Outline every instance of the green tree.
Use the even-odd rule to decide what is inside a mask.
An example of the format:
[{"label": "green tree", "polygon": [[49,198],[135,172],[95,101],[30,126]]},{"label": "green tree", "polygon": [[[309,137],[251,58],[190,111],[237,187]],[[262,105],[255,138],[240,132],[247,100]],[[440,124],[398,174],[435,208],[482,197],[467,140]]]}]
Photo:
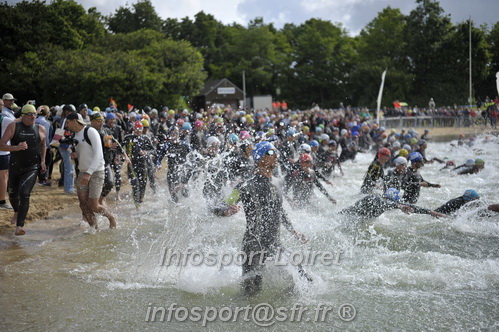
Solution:
[{"label": "green tree", "polygon": [[127,33],[137,31],[143,29],[149,29],[161,32],[163,23],[162,20],[156,12],[150,0],[139,0],[138,2],[132,5],[132,8],[122,6],[116,10],[115,14],[108,17],[107,24],[110,31],[114,33]]},{"label": "green tree", "polygon": [[349,73],[351,72],[352,60],[355,56],[355,52],[351,38],[347,36],[346,31],[339,26],[334,25],[330,22],[316,19],[312,19],[297,27],[289,25],[285,27],[285,35],[287,35],[292,46],[291,63],[291,69],[285,79],[287,83],[283,89],[283,98],[293,98],[299,107],[308,107],[314,102],[325,107],[332,107],[347,99],[352,99],[349,90]]},{"label": "green tree", "polygon": [[105,105],[112,95],[122,108],[128,103],[138,106],[153,105],[167,105],[174,108],[179,104],[182,97],[188,100],[199,92],[203,85],[206,76],[202,69],[203,63],[201,55],[187,42],[177,42],[166,38],[159,32],[148,30],[140,30],[132,33],[124,34],[108,35],[92,47],[83,52],[77,51],[62,51],[54,53],[40,75],[44,77],[43,84],[44,98],[52,102],[69,102],[80,103],[85,102],[96,105]]},{"label": "green tree", "polygon": [[398,9],[388,7],[379,12],[377,17],[367,24],[357,39],[357,46],[358,56],[355,60],[355,68],[352,73],[351,85],[354,92],[353,101],[354,105],[361,105],[375,108],[380,85],[382,72],[387,69],[382,105],[391,106],[394,100],[406,100],[411,90],[413,77],[408,71],[409,65],[405,50],[406,44],[404,37],[405,17]]},{"label": "green tree", "polygon": [[434,98],[436,102],[441,104],[446,100],[448,91],[443,88],[442,70],[445,66],[447,60],[442,56],[442,52],[444,43],[449,37],[452,26],[449,16],[444,16],[444,11],[440,6],[438,1],[430,0],[415,0],[418,4],[417,8],[413,10],[407,18],[407,22],[405,31],[407,56],[409,57],[411,66],[410,71],[414,76],[414,80],[413,89],[409,100],[412,104],[416,103],[422,106],[427,106],[430,98]]}]

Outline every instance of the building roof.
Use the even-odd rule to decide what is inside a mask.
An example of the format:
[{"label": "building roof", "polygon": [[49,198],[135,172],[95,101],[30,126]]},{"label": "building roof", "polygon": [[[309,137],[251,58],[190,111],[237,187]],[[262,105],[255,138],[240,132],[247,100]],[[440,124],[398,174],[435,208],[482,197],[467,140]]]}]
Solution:
[{"label": "building roof", "polygon": [[242,90],[229,80],[226,78],[218,80],[211,80],[206,82],[204,87],[198,95],[202,95],[206,96],[207,95],[221,86],[226,87],[231,86],[229,87],[234,87],[236,90],[242,94],[244,93]]}]

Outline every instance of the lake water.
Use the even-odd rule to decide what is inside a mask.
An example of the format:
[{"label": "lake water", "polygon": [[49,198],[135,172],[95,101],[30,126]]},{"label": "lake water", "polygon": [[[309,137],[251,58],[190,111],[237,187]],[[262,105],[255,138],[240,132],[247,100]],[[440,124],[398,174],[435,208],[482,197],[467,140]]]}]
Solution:
[{"label": "lake water", "polygon": [[[481,136],[474,147],[453,147],[448,143],[430,143],[427,154],[431,157],[448,158],[461,165],[469,158],[483,158],[486,162],[485,169],[477,175],[457,176],[439,170],[443,165],[437,163],[424,166],[421,173],[428,181],[441,184],[442,188],[423,188],[418,205],[434,209],[468,189],[476,189],[482,196],[481,200],[455,217],[439,220],[429,216],[390,211],[376,219],[359,223],[338,216],[337,212],[360,199],[359,188],[373,155],[359,154],[355,163],[348,162],[344,165],[345,177],[334,177],[334,187],[325,186],[339,204],[333,205],[318,191],[315,205],[306,210],[293,211],[287,202],[285,208],[296,229],[306,234],[309,239],[307,244],[298,243],[283,227],[281,232],[283,245],[299,259],[299,253],[336,253],[333,264],[324,264],[319,260],[305,268],[313,283],[301,278],[295,265],[269,266],[264,275],[264,288],[258,296],[247,298],[241,294],[241,267],[235,262],[221,268],[204,264],[164,264],[169,249],[178,253],[195,252],[202,255],[213,253],[235,254],[240,251],[246,221],[243,211],[229,218],[219,218],[208,215],[196,182],[191,189],[191,197],[175,205],[164,190],[153,196],[152,191],[146,194],[148,201],[137,211],[131,203],[120,203],[118,230],[108,230],[106,219],[99,219],[103,231],[91,235],[85,231],[77,208],[66,211],[64,216],[29,224],[26,237],[15,238],[16,245],[0,252],[0,331],[191,331],[204,329],[203,324],[211,331],[253,331],[263,325],[274,331],[390,330],[435,331],[499,330],[499,214],[492,216],[482,213],[487,204],[499,203],[499,138],[483,145]],[[264,313],[270,314],[274,310],[274,319],[265,320]]]}]

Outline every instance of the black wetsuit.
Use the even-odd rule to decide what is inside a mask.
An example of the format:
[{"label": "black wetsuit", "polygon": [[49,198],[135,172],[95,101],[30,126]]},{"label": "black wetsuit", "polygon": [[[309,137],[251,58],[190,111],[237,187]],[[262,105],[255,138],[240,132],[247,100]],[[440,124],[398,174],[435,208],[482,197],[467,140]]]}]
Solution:
[{"label": "black wetsuit", "polygon": [[112,189],[114,185],[113,165],[114,161],[115,151],[108,147],[104,144],[105,142],[106,136],[112,136],[110,129],[106,127],[102,127],[98,132],[100,136],[101,140],[103,153],[104,157],[105,167],[104,171],[105,176],[103,188],[101,193],[101,197],[106,197]]},{"label": "black wetsuit", "polygon": [[187,183],[188,179],[185,174],[181,171],[180,166],[186,162],[187,155],[190,153],[191,149],[187,143],[182,141],[176,142],[168,142],[165,147],[165,155],[167,159],[168,165],[167,180],[170,193],[172,198],[176,203],[178,200],[178,196],[173,191],[178,184],[183,183]]},{"label": "black wetsuit", "polygon": [[404,194],[401,201],[406,203],[410,203],[412,204],[416,203],[418,199],[420,194],[421,182],[427,182],[430,187],[436,185],[431,184],[427,181],[424,180],[418,170],[416,170],[409,166],[402,182],[402,189],[404,189]]},{"label": "black wetsuit", "polygon": [[400,173],[396,171],[398,170],[394,169],[390,169],[384,177],[384,188],[385,192],[387,188],[395,188],[398,190],[400,190],[402,186],[402,182],[406,172]]},{"label": "black wetsuit", "polygon": [[314,184],[328,199],[332,198],[321,183],[319,182],[317,174],[314,170],[310,170],[310,173],[305,173],[301,168],[295,170],[291,175],[290,183],[293,196],[293,200],[297,205],[298,207],[303,208],[309,205],[311,197],[313,193]]},{"label": "black wetsuit", "polygon": [[438,212],[449,215],[458,210],[467,203],[470,201],[465,200],[463,196],[461,196],[450,200],[435,210],[437,212]]},{"label": "black wetsuit", "polygon": [[9,199],[14,211],[18,213],[16,226],[23,227],[26,216],[29,209],[30,197],[31,192],[36,182],[41,160],[40,147],[39,125],[27,126],[20,122],[15,123],[15,131],[13,136],[10,141],[13,146],[17,145],[22,142],[27,142],[27,149],[19,151],[10,151],[8,186]]},{"label": "black wetsuit", "polygon": [[[109,154],[108,158],[110,162],[111,167],[114,173],[114,183],[116,192],[120,192],[122,180],[121,175],[121,171],[123,163],[122,156],[118,161],[114,161],[117,154],[125,153],[122,150],[118,153],[115,149],[108,152]],[[103,129],[108,130],[113,136],[116,141],[120,144],[124,141],[122,136],[124,132],[122,126],[116,125],[111,128],[104,124]],[[104,149],[105,159],[106,163],[106,152]],[[123,126],[125,126],[125,124],[123,121]]]},{"label": "black wetsuit", "polygon": [[128,175],[132,188],[134,200],[137,203],[142,203],[144,198],[147,181],[147,160],[149,157],[147,153],[141,156],[141,152],[145,152],[152,151],[154,148],[149,138],[145,135],[137,136],[133,134],[128,134],[123,141],[123,147],[131,161],[133,164],[128,166]]},{"label": "black wetsuit", "polygon": [[[399,208],[400,204],[396,202],[384,198],[378,194],[371,194],[354,203],[354,205],[339,212],[340,214],[344,214],[357,216],[363,218],[374,218],[378,217],[386,211]],[[419,207],[412,205],[406,204],[402,204],[412,207],[415,213],[424,214],[429,214],[432,212],[430,210]]]},{"label": "black wetsuit", "polygon": [[243,250],[246,254],[248,259],[244,262],[243,267],[244,287],[247,294],[251,294],[260,290],[262,282],[261,270],[263,267],[259,262],[264,262],[267,257],[272,256],[280,245],[280,225],[282,224],[290,231],[294,230],[282,206],[282,197],[275,186],[271,183],[271,179],[263,176],[259,174],[255,174],[252,178],[238,186],[236,190],[240,193],[239,197],[243,205],[246,217],[246,229],[243,240]]},{"label": "black wetsuit", "polygon": [[370,165],[366,174],[364,178],[363,183],[361,187],[361,193],[365,194],[369,194],[372,193],[377,181],[384,178],[384,174],[383,167],[377,159],[375,159]]}]

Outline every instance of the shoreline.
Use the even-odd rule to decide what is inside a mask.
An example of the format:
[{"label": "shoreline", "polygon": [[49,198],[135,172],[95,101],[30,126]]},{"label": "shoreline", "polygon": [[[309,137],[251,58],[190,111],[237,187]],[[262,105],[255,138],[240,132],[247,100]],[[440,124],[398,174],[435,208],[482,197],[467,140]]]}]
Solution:
[{"label": "shoreline", "polygon": [[[31,195],[30,206],[26,221],[26,231],[27,235],[18,237],[13,235],[16,226],[10,224],[10,220],[13,214],[13,210],[0,210],[0,249],[3,247],[1,242],[7,241],[11,242],[15,242],[15,238],[22,238],[29,237],[30,231],[30,224],[38,223],[42,220],[64,215],[63,210],[74,211],[78,209],[78,200],[77,195],[65,194],[63,188],[58,188],[57,183],[60,176],[57,166],[54,166],[54,170],[52,178],[53,186],[47,187],[36,184]],[[483,128],[475,126],[471,127],[457,128],[447,127],[429,128],[429,142],[448,142],[458,139],[462,133],[467,138],[481,134],[486,134],[495,135],[499,134],[499,129]],[[125,197],[130,188],[128,182],[125,171],[123,171],[122,197]],[[115,194],[114,189],[110,194],[108,200],[108,204],[113,211],[116,207]],[[425,128],[416,128],[421,135]],[[392,128],[387,128],[388,133]],[[398,132],[401,129],[395,128]]]}]

